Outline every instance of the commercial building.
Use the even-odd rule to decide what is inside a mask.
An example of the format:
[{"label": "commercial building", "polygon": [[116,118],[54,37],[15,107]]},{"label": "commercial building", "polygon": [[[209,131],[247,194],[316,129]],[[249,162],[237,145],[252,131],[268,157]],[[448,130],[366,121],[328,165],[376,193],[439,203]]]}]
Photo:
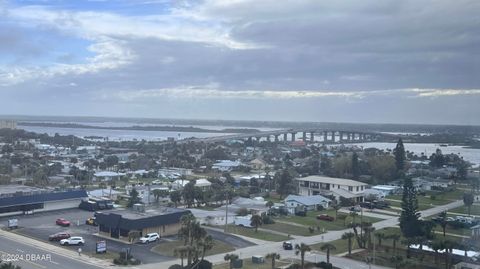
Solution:
[{"label": "commercial building", "polygon": [[128,241],[128,236],[131,231],[138,231],[143,235],[154,232],[158,233],[161,237],[165,236],[176,235],[181,227],[181,218],[183,215],[190,214],[190,211],[182,209],[172,208],[165,208],[147,209],[146,211],[142,205],[138,205],[135,209],[123,209],[100,212],[96,212],[96,221],[99,226],[99,233],[106,236],[123,240]]},{"label": "commercial building", "polygon": [[88,196],[85,190],[55,191],[20,185],[2,185],[0,188],[0,216],[24,214],[32,214],[36,212],[49,211],[73,208],[78,208],[82,200],[86,200]]},{"label": "commercial building", "polygon": [[17,122],[13,120],[0,120],[0,129],[16,129],[17,127]]},{"label": "commercial building", "polygon": [[309,177],[298,178],[294,179],[298,182],[298,191],[299,195],[307,196],[314,195],[332,196],[336,198],[334,199],[340,200],[340,197],[353,200],[355,202],[359,202],[363,201],[363,191],[367,188],[368,184],[361,182],[353,180],[340,178],[336,178],[321,176],[307,176]]}]

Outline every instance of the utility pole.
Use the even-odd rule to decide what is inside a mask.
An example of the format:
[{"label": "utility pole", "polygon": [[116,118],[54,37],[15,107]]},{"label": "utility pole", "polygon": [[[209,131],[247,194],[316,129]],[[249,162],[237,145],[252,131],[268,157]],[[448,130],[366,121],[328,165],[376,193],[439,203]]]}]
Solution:
[{"label": "utility pole", "polygon": [[225,193],[226,200],[225,215],[225,222],[224,233],[227,233],[228,217],[228,202],[229,204],[228,197],[228,192]]}]

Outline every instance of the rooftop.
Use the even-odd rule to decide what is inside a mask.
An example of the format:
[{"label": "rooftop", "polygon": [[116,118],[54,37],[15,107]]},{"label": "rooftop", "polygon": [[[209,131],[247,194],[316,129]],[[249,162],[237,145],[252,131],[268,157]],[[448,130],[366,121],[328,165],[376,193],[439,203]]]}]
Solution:
[{"label": "rooftop", "polygon": [[122,216],[122,218],[134,220],[139,219],[146,218],[163,215],[168,215],[174,213],[182,212],[186,212],[188,210],[177,208],[166,207],[162,207],[160,208],[147,208],[146,207],[145,212],[136,211],[132,209],[124,209],[110,210],[101,212],[99,213],[108,214],[114,214]]},{"label": "rooftop", "polygon": [[369,184],[349,179],[337,178],[321,176],[307,176],[309,177],[297,178],[294,180],[301,181],[305,181],[323,183],[336,184],[340,185],[353,186],[365,186]]},{"label": "rooftop", "polygon": [[19,192],[28,193],[37,193],[47,191],[45,190],[40,188],[22,185],[12,184],[14,185],[1,185],[0,188],[0,196],[6,196],[4,195],[14,194]]}]

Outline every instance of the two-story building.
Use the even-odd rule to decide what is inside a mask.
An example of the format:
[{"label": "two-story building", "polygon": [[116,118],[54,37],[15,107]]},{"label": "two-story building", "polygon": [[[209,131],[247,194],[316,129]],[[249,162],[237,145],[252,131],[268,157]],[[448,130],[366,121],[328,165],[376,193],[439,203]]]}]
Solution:
[{"label": "two-story building", "polygon": [[325,176],[307,176],[309,177],[298,178],[294,179],[298,182],[298,191],[299,195],[308,196],[313,195],[334,196],[336,200],[340,201],[340,197],[353,200],[355,202],[359,202],[363,201],[363,191],[367,188],[368,184],[361,182],[349,179],[327,177]]}]

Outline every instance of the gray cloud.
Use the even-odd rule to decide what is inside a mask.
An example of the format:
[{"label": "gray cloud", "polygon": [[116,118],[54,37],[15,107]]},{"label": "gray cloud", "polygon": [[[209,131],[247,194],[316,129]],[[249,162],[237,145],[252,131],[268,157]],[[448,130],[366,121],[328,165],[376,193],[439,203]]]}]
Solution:
[{"label": "gray cloud", "polygon": [[[348,1],[344,2],[324,1],[245,1],[208,1],[175,5],[168,14],[127,16],[108,12],[80,12],[39,7],[7,7],[10,20],[9,26],[0,25],[1,54],[20,56],[35,63],[35,53],[44,53],[44,49],[22,33],[22,29],[38,28],[46,33],[50,32],[87,40],[92,43],[90,50],[95,55],[75,64],[78,54],[74,49],[55,58],[69,64],[3,66],[0,60],[0,98],[9,101],[7,106],[0,108],[0,113],[25,114],[36,109],[52,115],[60,102],[74,114],[138,116],[277,119],[330,121],[455,123],[480,124],[480,120],[469,115],[479,114],[480,89],[479,64],[480,40],[479,1]],[[50,35],[46,34],[40,38],[48,39]],[[451,107],[446,113],[443,106]]]}]

